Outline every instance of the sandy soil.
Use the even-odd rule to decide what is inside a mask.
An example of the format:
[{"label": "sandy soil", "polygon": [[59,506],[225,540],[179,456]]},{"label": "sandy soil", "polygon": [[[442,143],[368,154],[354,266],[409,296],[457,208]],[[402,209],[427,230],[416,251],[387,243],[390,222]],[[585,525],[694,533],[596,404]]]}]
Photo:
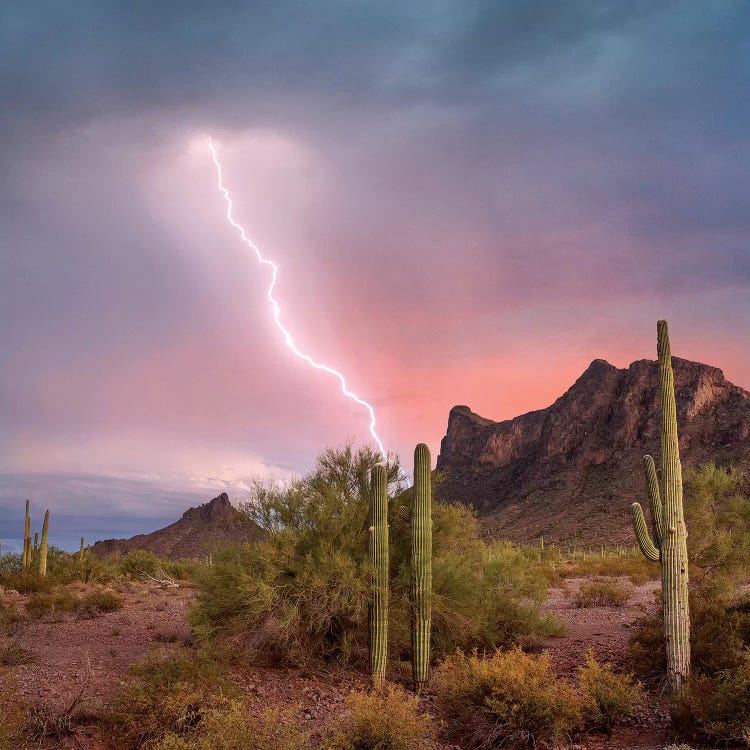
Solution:
[{"label": "sandy soil", "polygon": [[[191,588],[164,590],[151,585],[133,584],[121,593],[125,602],[122,610],[87,620],[64,614],[55,621],[23,622],[19,628],[16,641],[31,652],[31,661],[11,669],[27,703],[66,708],[85,684],[85,695],[80,708],[92,718],[79,727],[75,737],[61,744],[51,744],[46,747],[81,748],[85,750],[113,750],[96,734],[95,719],[121,684],[129,665],[143,659],[153,647],[176,648],[190,636],[185,610],[195,593]],[[653,594],[658,588],[657,581],[636,587],[631,601],[623,607],[575,608],[573,595],[583,579],[566,579],[562,587],[551,589],[546,608],[566,624],[566,635],[549,639],[544,648],[552,655],[554,667],[561,675],[573,675],[590,648],[599,660],[622,666],[634,621],[655,606]],[[240,685],[250,705],[290,707],[315,735],[342,713],[345,695],[368,685],[365,674],[342,670],[308,671],[246,667],[231,676]],[[602,750],[661,750],[668,741],[668,714],[663,696],[652,696],[648,706],[626,726],[618,729],[609,741],[599,736],[588,738],[579,748]],[[0,595],[5,603],[23,604],[24,597]],[[424,699],[428,711],[434,699],[428,694]]]}]

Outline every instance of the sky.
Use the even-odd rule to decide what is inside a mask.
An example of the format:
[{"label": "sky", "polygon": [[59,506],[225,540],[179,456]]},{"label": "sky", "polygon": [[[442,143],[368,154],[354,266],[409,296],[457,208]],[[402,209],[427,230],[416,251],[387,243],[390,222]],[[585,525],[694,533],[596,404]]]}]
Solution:
[{"label": "sky", "polygon": [[435,460],[451,406],[461,404],[498,421],[551,404],[598,357],[620,366],[655,355],[655,322],[669,319],[673,353],[720,367],[731,381],[750,389],[750,211],[750,6],[743,0],[623,1],[619,0],[375,2],[151,2],[9,1],[0,6],[0,536],[7,550],[20,531],[25,497],[39,517],[50,507],[52,541],[75,548],[81,532],[93,539],[155,529],[222,491],[241,501],[252,478],[282,479],[310,468],[323,447],[369,441],[367,412],[341,395],[336,381],[292,357],[275,328],[265,294],[270,279],[228,224],[207,142],[212,135],[235,203],[235,217],[280,270],[276,293],[284,321],[301,349],[344,372],[353,391],[374,405],[380,438],[409,465],[415,443],[428,442]]}]

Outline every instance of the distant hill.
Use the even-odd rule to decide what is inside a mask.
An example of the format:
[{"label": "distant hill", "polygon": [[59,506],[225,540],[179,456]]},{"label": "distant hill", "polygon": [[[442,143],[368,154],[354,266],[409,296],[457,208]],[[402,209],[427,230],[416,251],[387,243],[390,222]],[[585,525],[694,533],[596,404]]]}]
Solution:
[{"label": "distant hill", "polygon": [[[445,499],[465,502],[477,508],[488,536],[522,541],[540,538],[569,544],[634,543],[629,507],[636,500],[646,505],[642,463],[643,454],[652,453],[659,467],[660,412],[658,402],[658,367],[655,361],[640,360],[621,370],[603,360],[595,360],[566,393],[549,407],[500,422],[480,417],[465,406],[456,406],[450,411],[447,433],[443,439],[436,467],[446,475],[436,494]],[[673,357],[681,456],[684,469],[711,460],[750,470],[750,393],[727,381],[720,369]]]},{"label": "distant hill", "polygon": [[254,541],[262,537],[262,530],[232,506],[226,493],[223,493],[209,502],[194,508],[189,508],[177,522],[151,533],[138,535],[127,539],[112,539],[96,542],[91,549],[95,554],[103,556],[114,553],[126,553],[131,550],[140,549],[149,551],[159,556],[175,559],[184,558],[203,558],[219,543]]}]

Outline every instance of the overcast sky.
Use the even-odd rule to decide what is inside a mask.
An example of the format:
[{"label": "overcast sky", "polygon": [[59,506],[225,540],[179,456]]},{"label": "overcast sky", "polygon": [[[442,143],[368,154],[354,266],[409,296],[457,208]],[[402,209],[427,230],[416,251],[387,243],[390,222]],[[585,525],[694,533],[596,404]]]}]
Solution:
[{"label": "overcast sky", "polygon": [[293,358],[274,327],[265,293],[270,278],[227,224],[206,139],[213,135],[239,222],[280,269],[277,291],[284,320],[301,348],[344,372],[353,390],[374,404],[384,444],[410,462],[414,443],[428,441],[435,459],[451,405],[462,403],[497,420],[550,404],[598,357],[620,366],[655,354],[655,320],[669,318],[674,354],[720,366],[732,381],[750,388],[750,155],[750,8],[745,0],[488,2],[85,2],[3,2],[0,12],[0,509],[0,539],[12,536],[27,495],[40,513],[103,518],[95,533],[117,532],[119,519],[174,519],[188,506],[226,489],[235,500],[250,476],[282,477],[308,469],[324,446],[368,440],[366,412],[341,396],[336,381]]}]

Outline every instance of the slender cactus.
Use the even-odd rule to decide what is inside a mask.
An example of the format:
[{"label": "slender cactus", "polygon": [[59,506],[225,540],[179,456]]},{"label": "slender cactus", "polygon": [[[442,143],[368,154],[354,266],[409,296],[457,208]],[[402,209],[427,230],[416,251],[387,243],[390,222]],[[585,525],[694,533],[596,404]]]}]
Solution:
[{"label": "slender cactus", "polygon": [[39,542],[39,532],[35,530],[34,535],[32,554],[32,560],[36,560],[37,558]]},{"label": "slender cactus", "polygon": [[389,575],[389,542],[387,480],[387,472],[385,464],[376,464],[371,471],[369,546],[369,555],[372,572],[372,587],[369,614],[369,635],[370,667],[373,683],[380,684],[385,680],[387,660]]},{"label": "slender cactus", "polygon": [[46,577],[48,544],[49,518],[49,509],[45,513],[42,530],[41,542],[39,550],[39,573],[40,577]]},{"label": "slender cactus", "polygon": [[689,618],[687,532],[684,520],[682,479],[677,428],[674,382],[667,322],[662,320],[657,323],[657,338],[661,416],[661,448],[664,500],[662,505],[654,460],[649,456],[644,457],[644,465],[649,502],[653,523],[654,539],[650,536],[641,505],[637,502],[631,506],[636,537],[641,551],[647,559],[661,562],[664,627],[667,661],[667,676],[671,689],[677,693],[690,673],[690,622]]},{"label": "slender cactus", "polygon": [[30,502],[27,498],[25,508],[25,515],[24,538],[23,546],[22,567],[27,568],[30,564],[31,551],[30,546]]},{"label": "slender cactus", "polygon": [[427,682],[429,673],[431,621],[432,571],[432,538],[430,453],[426,444],[418,444],[415,450],[414,459],[414,477],[413,500],[411,515],[411,579],[410,594],[412,633],[412,667],[415,690],[419,692]]}]

